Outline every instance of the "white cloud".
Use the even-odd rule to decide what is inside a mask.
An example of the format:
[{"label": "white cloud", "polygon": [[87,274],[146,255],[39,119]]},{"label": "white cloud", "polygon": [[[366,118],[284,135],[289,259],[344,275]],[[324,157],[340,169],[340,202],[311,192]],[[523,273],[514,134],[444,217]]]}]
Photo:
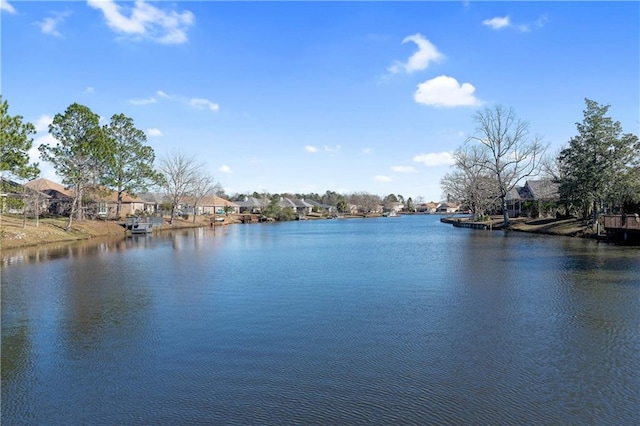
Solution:
[{"label": "white cloud", "polygon": [[365,148],[361,150],[362,154],[369,155],[373,152],[373,149],[368,147],[366,148]]},{"label": "white cloud", "polygon": [[39,163],[40,176],[51,180],[58,181],[59,179],[56,175],[55,170],[50,163],[42,161],[40,157],[40,153],[38,149],[39,145],[55,146],[59,142],[50,134],[48,133],[36,138],[35,137],[32,147],[28,152],[30,160],[30,163]]},{"label": "white cloud", "polygon": [[219,109],[219,105],[208,100],[209,99],[199,98],[193,98],[188,101],[189,105],[197,109],[203,109],[207,108],[212,111],[217,112]]},{"label": "white cloud", "polygon": [[390,168],[392,169],[391,170],[397,173],[415,173],[418,171],[412,166],[394,166]]},{"label": "white cloud", "polygon": [[390,177],[381,175],[378,175],[373,178],[375,181],[382,182],[390,182],[392,179]]},{"label": "white cloud", "polygon": [[430,106],[443,107],[472,106],[480,105],[480,101],[474,97],[475,87],[469,83],[463,83],[461,86],[456,79],[448,76],[443,75],[426,81],[418,85],[418,88],[414,95],[414,99],[418,103]]},{"label": "white cloud", "polygon": [[95,89],[93,87],[89,86],[85,88],[84,93],[90,94],[94,93]]},{"label": "white cloud", "polygon": [[165,98],[170,99],[170,96],[168,94],[161,90],[159,90],[156,92],[157,96]]},{"label": "white cloud", "polygon": [[316,153],[318,150],[318,148],[314,146],[308,145],[307,144],[304,148],[305,151],[312,153]]},{"label": "white cloud", "polygon": [[227,165],[222,165],[219,169],[220,172],[227,173],[232,173],[232,169]]},{"label": "white cloud", "polygon": [[191,11],[178,12],[174,10],[163,10],[149,4],[142,0],[135,1],[133,7],[116,4],[114,0],[88,0],[88,5],[93,8],[102,11],[108,26],[115,32],[131,36],[135,39],[146,38],[162,44],[180,44],[188,41],[186,31],[194,23],[194,15]]},{"label": "white cloud", "polygon": [[440,60],[444,57],[430,41],[425,38],[419,33],[404,38],[402,43],[413,42],[418,46],[418,51],[413,54],[405,63],[396,60],[388,69],[388,71],[395,74],[404,70],[408,74],[426,69],[429,66],[430,62],[436,62]]},{"label": "white cloud", "polygon": [[15,14],[16,12],[15,8],[6,0],[0,0],[0,9],[5,12],[12,14]]},{"label": "white cloud", "polygon": [[416,162],[421,163],[428,167],[434,167],[448,165],[454,165],[455,161],[452,154],[449,152],[442,152],[436,153],[421,154],[414,156],[413,161]]},{"label": "white cloud", "polygon": [[58,30],[58,26],[63,23],[66,18],[72,13],[69,12],[53,12],[53,16],[42,19],[44,20],[34,23],[40,27],[42,33],[50,35],[57,37],[62,37],[61,33]]},{"label": "white cloud", "polygon": [[532,23],[526,24],[515,24],[510,20],[509,16],[501,17],[496,17],[489,19],[483,20],[482,23],[484,25],[490,27],[494,30],[500,30],[504,28],[513,28],[522,32],[530,32],[532,26],[539,28],[543,27],[546,23],[547,19],[546,15],[541,15],[537,20]]},{"label": "white cloud", "polygon": [[34,125],[37,133],[44,132],[48,132],[49,126],[52,123],[53,119],[51,116],[47,115],[42,115],[35,121]]},{"label": "white cloud", "polygon": [[159,129],[155,128],[149,128],[147,131],[147,135],[150,137],[159,137],[164,136],[163,132]]},{"label": "white cloud", "polygon": [[506,17],[496,17],[489,19],[483,20],[482,23],[483,25],[488,26],[495,30],[497,30],[508,27],[511,25],[509,16],[504,16]]},{"label": "white cloud", "polygon": [[341,150],[341,146],[339,145],[337,145],[334,147],[333,148],[326,145],[324,145],[324,151],[327,152],[338,152]]},{"label": "white cloud", "polygon": [[132,99],[128,102],[134,105],[145,105],[152,104],[157,102],[155,98],[151,97],[150,98],[138,99]]}]

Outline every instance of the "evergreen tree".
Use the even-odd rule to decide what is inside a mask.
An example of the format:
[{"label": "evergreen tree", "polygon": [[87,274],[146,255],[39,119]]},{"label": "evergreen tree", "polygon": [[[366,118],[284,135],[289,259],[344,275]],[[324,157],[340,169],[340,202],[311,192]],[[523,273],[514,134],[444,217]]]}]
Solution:
[{"label": "evergreen tree", "polygon": [[99,124],[99,116],[85,106],[75,103],[67,108],[64,114],[56,114],[52,123],[49,127],[49,131],[57,141],[56,146],[40,145],[39,149],[42,159],[52,164],[58,175],[62,177],[62,182],[71,188],[73,195],[67,230],[71,229],[74,214],[79,220],[84,218],[84,210],[82,204],[82,199],[88,187],[96,185],[105,165],[109,160],[109,146],[105,142],[104,134]]},{"label": "evergreen tree", "polygon": [[640,164],[640,146],[637,135],[623,134],[621,124],[606,115],[610,105],[600,105],[594,101],[585,98],[586,107],[583,122],[576,123],[578,134],[569,141],[569,146],[560,152],[559,161],[562,174],[560,189],[561,197],[578,205],[584,218],[589,216],[590,209],[595,223],[599,211],[603,209],[606,203],[620,205],[626,201],[635,201],[640,198],[638,168]]}]

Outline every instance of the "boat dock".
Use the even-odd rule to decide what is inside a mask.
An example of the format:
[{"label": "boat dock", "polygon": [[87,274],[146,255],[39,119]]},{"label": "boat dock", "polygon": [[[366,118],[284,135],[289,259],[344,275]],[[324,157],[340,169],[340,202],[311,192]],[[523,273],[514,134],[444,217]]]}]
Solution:
[{"label": "boat dock", "polygon": [[120,224],[125,228],[125,232],[130,235],[150,234],[153,230],[154,226],[159,226],[163,224],[164,219],[161,217],[128,217],[125,222]]},{"label": "boat dock", "polygon": [[625,215],[603,215],[603,227],[606,233],[608,241],[609,240],[629,242],[633,240],[636,241],[640,240],[640,216],[637,214]]}]

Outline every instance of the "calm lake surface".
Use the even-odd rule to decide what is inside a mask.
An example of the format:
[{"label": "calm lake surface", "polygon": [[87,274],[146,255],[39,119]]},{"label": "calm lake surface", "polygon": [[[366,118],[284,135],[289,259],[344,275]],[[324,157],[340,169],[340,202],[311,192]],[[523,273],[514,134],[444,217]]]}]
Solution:
[{"label": "calm lake surface", "polygon": [[569,238],[459,229],[440,223],[437,216],[424,215],[393,218],[311,221],[219,227],[2,254],[2,424],[358,424],[442,424],[638,424],[640,420],[640,249]]}]

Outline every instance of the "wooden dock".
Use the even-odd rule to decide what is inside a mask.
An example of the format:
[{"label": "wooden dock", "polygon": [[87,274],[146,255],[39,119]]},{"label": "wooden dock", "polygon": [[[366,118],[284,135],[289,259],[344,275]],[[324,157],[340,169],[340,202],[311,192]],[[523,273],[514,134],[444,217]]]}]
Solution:
[{"label": "wooden dock", "polygon": [[603,223],[603,227],[607,235],[607,239],[628,242],[632,240],[640,240],[640,216],[637,214],[629,214],[625,215],[602,215]]},{"label": "wooden dock", "polygon": [[450,224],[455,227],[481,230],[485,230],[502,229],[502,220],[493,220],[485,222],[475,222],[469,221],[469,218],[444,217],[440,219],[440,222]]},{"label": "wooden dock", "polygon": [[241,222],[245,224],[249,223],[258,223],[260,220],[260,216],[257,214],[242,214],[240,217]]}]

